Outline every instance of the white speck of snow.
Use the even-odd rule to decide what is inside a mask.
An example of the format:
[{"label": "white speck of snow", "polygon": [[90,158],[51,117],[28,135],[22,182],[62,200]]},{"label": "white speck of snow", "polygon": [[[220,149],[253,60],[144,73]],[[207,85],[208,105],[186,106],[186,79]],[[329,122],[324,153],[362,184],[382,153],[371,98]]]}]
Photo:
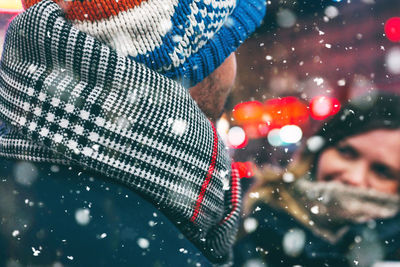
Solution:
[{"label": "white speck of snow", "polygon": [[244,224],[243,225],[246,232],[249,233],[253,232],[257,229],[258,225],[258,221],[254,218],[250,217],[244,220]]},{"label": "white speck of snow", "polygon": [[12,233],[13,238],[14,237],[16,237],[20,234],[19,230],[14,230]]},{"label": "white speck of snow", "polygon": [[319,212],[319,208],[316,204],[315,206],[311,207],[311,209],[310,209],[313,214],[318,214]]},{"label": "white speck of snow", "polygon": [[305,246],[306,240],[306,236],[303,230],[299,229],[291,229],[284,235],[282,243],[284,252],[288,255],[294,257],[300,255],[303,250]]},{"label": "white speck of snow", "polygon": [[223,178],[227,178],[227,176],[229,171],[227,170],[221,170],[220,172],[220,176]]},{"label": "white speck of snow", "polygon": [[339,10],[334,6],[328,6],[325,10],[324,12],[327,18],[333,19],[334,18],[339,15]]},{"label": "white speck of snow", "polygon": [[184,254],[187,254],[188,252],[186,249],[182,248],[180,248],[179,251],[180,252]]},{"label": "white speck of snow", "polygon": [[338,86],[345,86],[346,85],[346,81],[344,78],[337,81]]},{"label": "white speck of snow", "polygon": [[174,120],[171,127],[172,127],[172,132],[177,135],[180,136],[182,136],[185,132],[187,128],[187,122],[181,119],[177,119],[175,120]]},{"label": "white speck of snow", "polygon": [[287,172],[283,174],[282,178],[284,182],[289,183],[293,182],[295,179],[295,178],[294,174],[290,172]]},{"label": "white speck of snow", "polygon": [[182,41],[182,37],[179,35],[174,35],[172,38],[172,40],[176,43],[180,43]]},{"label": "white speck of snow", "polygon": [[354,264],[357,265],[358,265],[359,262],[356,260],[354,260]]},{"label": "white speck of snow", "polygon": [[28,72],[32,74],[35,73],[38,68],[38,66],[34,64],[31,64],[28,69]]},{"label": "white speck of snow", "polygon": [[229,27],[233,27],[235,25],[235,21],[230,17],[228,17],[225,22],[224,25],[224,26]]},{"label": "white speck of snow", "polygon": [[268,55],[264,58],[267,58],[265,59],[269,61],[273,59],[274,58],[270,55]]},{"label": "white speck of snow", "polygon": [[86,186],[86,190],[89,191],[90,191],[90,187],[88,186]]},{"label": "white speck of snow", "polygon": [[58,165],[52,165],[50,168],[51,171],[55,173],[60,171],[60,169]]},{"label": "white speck of snow", "polygon": [[319,86],[323,84],[324,83],[324,79],[320,77],[315,77],[313,81]]},{"label": "white speck of snow", "polygon": [[75,213],[75,218],[78,224],[83,226],[89,224],[90,220],[90,210],[85,208],[86,209],[78,209]]},{"label": "white speck of snow", "polygon": [[116,122],[117,127],[120,129],[125,129],[130,127],[130,123],[128,119],[124,117],[118,117],[118,118]]},{"label": "white speck of snow", "polygon": [[37,250],[33,247],[32,246],[33,256],[39,256],[39,255],[41,251],[39,250]]},{"label": "white speck of snow", "polygon": [[330,44],[325,44],[325,47],[329,49],[333,46]]},{"label": "white speck of snow", "polygon": [[257,206],[254,211],[256,212],[261,210],[262,209],[258,206]]},{"label": "white speck of snow", "polygon": [[322,148],[325,142],[324,138],[320,136],[311,136],[307,141],[307,147],[311,152],[315,152]]},{"label": "white speck of snow", "polygon": [[107,234],[106,233],[102,233],[100,236],[100,239],[103,239],[107,237]]},{"label": "white speck of snow", "polygon": [[38,174],[38,171],[35,165],[29,162],[18,162],[14,167],[14,174],[16,182],[24,186],[31,186],[37,178]]},{"label": "white speck of snow", "polygon": [[251,192],[249,195],[250,198],[254,198],[258,199],[259,197],[259,192]]},{"label": "white speck of snow", "polygon": [[150,244],[148,240],[148,239],[143,238],[139,238],[137,241],[138,246],[143,249],[147,249],[148,248]]},{"label": "white speck of snow", "polygon": [[278,26],[285,28],[289,28],[295,25],[297,19],[296,16],[291,10],[287,9],[282,9],[276,14]]},{"label": "white speck of snow", "polygon": [[320,30],[318,31],[319,35],[323,35],[326,34],[322,31]]},{"label": "white speck of snow", "polygon": [[67,256],[67,259],[72,260],[75,258],[72,256]]},{"label": "white speck of snow", "polygon": [[396,75],[399,74],[400,74],[400,47],[393,47],[387,52],[386,57],[386,65],[389,72]]},{"label": "white speck of snow", "polygon": [[229,179],[225,177],[226,178],[222,179],[223,185],[223,190],[226,191],[230,189]]}]

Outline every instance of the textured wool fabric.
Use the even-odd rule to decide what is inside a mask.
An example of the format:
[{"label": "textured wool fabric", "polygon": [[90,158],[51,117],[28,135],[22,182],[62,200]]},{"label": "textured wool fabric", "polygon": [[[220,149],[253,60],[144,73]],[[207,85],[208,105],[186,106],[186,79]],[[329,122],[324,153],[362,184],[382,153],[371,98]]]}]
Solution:
[{"label": "textured wool fabric", "polygon": [[235,237],[240,205],[240,190],[237,171],[231,171],[230,160],[224,145],[219,139],[214,127],[201,111],[185,89],[176,82],[124,56],[87,34],[75,28],[64,19],[61,8],[52,1],[44,0],[17,16],[9,25],[0,66],[0,117],[8,126],[0,140],[0,155],[4,157],[44,162],[55,162],[68,165],[73,164],[98,173],[125,184],[153,203],[169,217],[191,241],[195,243],[212,262],[227,260]]},{"label": "textured wool fabric", "polygon": [[[221,65],[228,56],[238,48],[241,44],[259,25],[265,13],[266,5],[266,0],[122,0],[82,0],[78,1],[54,0],[61,6],[65,13],[66,18],[78,29],[89,34],[114,48],[123,55],[128,55],[136,61],[144,64],[148,67],[180,82],[189,88],[201,81]],[[29,7],[42,0],[23,0],[24,6]]]},{"label": "textured wool fabric", "polygon": [[306,176],[297,180],[293,185],[293,191],[290,193],[294,195],[300,206],[305,207],[307,211],[315,209],[314,212],[307,212],[304,216],[308,217],[313,223],[312,225],[308,223],[305,224],[312,232],[334,244],[344,236],[350,225],[364,223],[372,220],[385,219],[393,217],[398,214],[400,201],[400,196],[380,192],[370,188],[362,188],[345,184],[335,181],[326,182],[314,181],[310,181],[310,177]]}]

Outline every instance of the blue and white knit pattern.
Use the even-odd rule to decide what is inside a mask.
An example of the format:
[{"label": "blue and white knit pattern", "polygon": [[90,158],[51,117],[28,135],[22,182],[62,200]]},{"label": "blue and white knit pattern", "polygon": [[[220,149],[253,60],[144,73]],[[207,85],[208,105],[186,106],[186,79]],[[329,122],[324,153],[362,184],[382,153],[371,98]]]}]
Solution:
[{"label": "blue and white knit pattern", "polygon": [[250,34],[260,25],[266,10],[266,0],[148,0],[138,7],[120,12],[112,17],[93,22],[88,20],[81,21],[77,20],[72,22],[77,28],[108,44],[124,55],[128,55],[136,61],[144,64],[148,67],[180,82],[186,87],[192,86],[201,81],[215,70],[231,53],[235,51]]}]

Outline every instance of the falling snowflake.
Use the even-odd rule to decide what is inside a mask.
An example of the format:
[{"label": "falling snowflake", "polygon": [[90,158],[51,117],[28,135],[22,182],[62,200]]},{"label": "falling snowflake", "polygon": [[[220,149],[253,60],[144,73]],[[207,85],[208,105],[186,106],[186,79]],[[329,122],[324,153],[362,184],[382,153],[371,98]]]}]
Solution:
[{"label": "falling snowflake", "polygon": [[83,226],[89,224],[90,220],[90,210],[88,209],[78,209],[75,213],[75,220],[76,220],[78,224]]},{"label": "falling snowflake", "polygon": [[148,248],[150,244],[148,240],[148,239],[143,238],[139,238],[137,241],[138,246],[143,249],[147,249]]}]

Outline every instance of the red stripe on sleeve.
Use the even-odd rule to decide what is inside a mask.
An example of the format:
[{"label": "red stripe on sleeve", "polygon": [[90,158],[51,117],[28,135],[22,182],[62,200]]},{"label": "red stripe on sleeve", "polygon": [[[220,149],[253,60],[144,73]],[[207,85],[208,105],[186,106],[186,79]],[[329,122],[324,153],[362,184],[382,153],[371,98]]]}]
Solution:
[{"label": "red stripe on sleeve", "polygon": [[197,199],[194,212],[190,220],[192,222],[194,222],[198,216],[202,202],[208,186],[210,182],[215,168],[217,155],[218,151],[218,138],[216,130],[212,122],[211,124],[213,131],[213,149],[211,163],[210,163],[207,175],[204,181],[203,182],[200,192]]}]

